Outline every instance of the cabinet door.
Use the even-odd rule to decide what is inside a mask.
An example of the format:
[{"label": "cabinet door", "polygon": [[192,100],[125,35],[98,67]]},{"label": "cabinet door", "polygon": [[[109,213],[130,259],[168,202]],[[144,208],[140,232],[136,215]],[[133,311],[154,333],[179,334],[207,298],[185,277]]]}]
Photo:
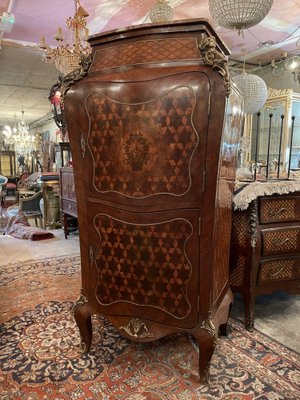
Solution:
[{"label": "cabinet door", "polygon": [[201,207],[203,171],[206,157],[206,140],[208,125],[210,88],[207,76],[200,72],[190,72],[138,82],[96,82],[84,85],[80,93],[80,98],[84,97],[86,114],[85,119],[88,129],[82,131],[81,142],[84,152],[85,189],[87,196],[113,202],[119,206],[180,208]]},{"label": "cabinet door", "polygon": [[111,315],[134,315],[146,318],[150,320],[174,326],[192,328],[197,322],[198,274],[199,214],[197,210],[154,213],[130,213],[97,205],[89,204],[89,243],[93,274],[91,278],[91,291],[95,292],[97,302],[102,308],[102,312]]}]

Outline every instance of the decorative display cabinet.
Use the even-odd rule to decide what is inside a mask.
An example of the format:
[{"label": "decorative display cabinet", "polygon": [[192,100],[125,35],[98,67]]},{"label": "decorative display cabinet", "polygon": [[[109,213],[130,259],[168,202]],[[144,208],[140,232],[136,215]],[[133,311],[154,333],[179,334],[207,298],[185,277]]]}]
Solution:
[{"label": "decorative display cabinet", "polygon": [[[254,185],[253,190],[257,193],[257,198],[250,202],[248,208],[234,211],[231,247],[230,280],[232,290],[242,294],[244,300],[245,316],[245,328],[252,331],[254,324],[255,298],[261,294],[269,294],[277,290],[282,290],[294,294],[300,292],[300,182],[292,181],[281,182],[265,183],[267,189],[261,188],[264,183],[253,183],[248,186]],[[263,192],[269,190],[271,195],[259,195],[259,191]],[[287,193],[281,195],[277,192]],[[290,187],[291,193],[288,193]]]},{"label": "decorative display cabinet", "polygon": [[[280,159],[283,164],[282,169],[286,172],[291,153],[291,169],[300,168],[300,94],[292,91],[291,89],[277,90],[272,88],[268,88],[268,98],[264,105],[260,111],[261,115],[259,124],[258,155],[258,160],[267,162],[269,150],[269,158],[270,162]],[[257,129],[257,116],[253,114],[252,130],[251,139],[251,160],[255,160],[255,153]],[[268,147],[268,137],[270,133],[270,143]],[[293,135],[291,139],[292,127],[293,125]],[[270,114],[272,116],[270,125]],[[293,122],[292,117],[295,117]]]},{"label": "decorative display cabinet", "polygon": [[176,331],[185,331],[195,336],[200,346],[199,371],[202,382],[208,379],[209,365],[220,326],[225,329],[232,297],[228,283],[232,196],[236,165],[236,159],[242,116],[242,99],[230,85],[227,67],[227,50],[206,20],[190,20],[163,24],[144,25],[93,36],[89,39],[93,48],[92,59],[86,77],[84,68],[78,76],[67,77],[71,82],[64,82],[64,105],[73,158],[82,263],[82,293],[75,307],[75,316],[86,351],[90,348],[92,334],[91,315],[102,312],[125,337],[142,342],[152,341]]},{"label": "decorative display cabinet", "polygon": [[9,178],[14,178],[16,175],[16,168],[15,153],[16,152],[7,150],[8,151],[0,151],[0,174],[1,174]]}]

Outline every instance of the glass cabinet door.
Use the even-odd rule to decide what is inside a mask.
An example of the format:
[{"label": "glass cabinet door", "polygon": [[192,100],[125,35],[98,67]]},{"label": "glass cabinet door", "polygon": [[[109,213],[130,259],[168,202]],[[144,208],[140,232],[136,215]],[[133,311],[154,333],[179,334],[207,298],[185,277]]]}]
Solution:
[{"label": "glass cabinet door", "polygon": [[[278,161],[280,161],[280,171],[285,172],[290,168],[295,169],[300,167],[300,94],[292,92],[292,89],[282,90],[277,90],[268,88],[269,95],[267,100],[260,112],[260,118],[256,114],[252,117],[250,162],[252,163],[256,160],[262,168],[266,168],[267,164],[269,172],[277,171],[278,165]],[[258,134],[257,147],[255,142]]]},{"label": "glass cabinet door", "polygon": [[294,127],[292,142],[291,159],[291,169],[299,169],[300,167],[300,100],[297,100],[292,103],[292,115],[295,116]]}]

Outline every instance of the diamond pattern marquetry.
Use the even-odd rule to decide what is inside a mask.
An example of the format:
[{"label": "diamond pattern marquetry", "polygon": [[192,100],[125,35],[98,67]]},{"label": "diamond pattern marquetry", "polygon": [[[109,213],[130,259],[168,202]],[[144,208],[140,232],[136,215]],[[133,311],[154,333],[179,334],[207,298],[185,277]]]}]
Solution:
[{"label": "diamond pattern marquetry", "polygon": [[153,195],[166,194],[177,196],[183,195],[191,189],[191,163],[199,138],[192,123],[192,118],[195,105],[195,97],[191,87],[181,86],[155,100],[139,104],[124,104],[116,102],[97,92],[91,93],[87,99],[87,108],[90,120],[90,129],[88,141],[89,147],[93,160],[94,169],[93,180],[94,188],[99,192],[116,192],[129,197],[141,198]]},{"label": "diamond pattern marquetry", "polygon": [[230,285],[234,287],[240,287],[244,284],[245,274],[246,260],[245,256],[241,255],[240,254],[237,258],[236,264],[230,276]]},{"label": "diamond pattern marquetry", "polygon": [[275,222],[280,221],[278,222],[293,220],[297,219],[296,199],[279,199],[275,200],[271,200],[265,201],[261,203],[261,217],[262,221],[267,222]]},{"label": "diamond pattern marquetry", "polygon": [[233,219],[232,223],[234,228],[234,232],[237,236],[238,244],[241,247],[246,248],[247,244],[247,240],[248,234],[247,230],[248,224],[248,216],[247,212],[242,212],[238,211],[240,212],[234,212],[233,215]]},{"label": "diamond pattern marquetry", "polygon": [[300,246],[300,229],[287,229],[285,230],[277,230],[273,231],[271,230],[263,233],[263,248],[264,254],[275,254],[283,252],[293,252],[297,251]]},{"label": "diamond pattern marquetry", "polygon": [[298,277],[294,268],[296,264],[295,259],[288,259],[286,260],[279,260],[264,262],[259,275],[259,281],[263,283],[273,281],[279,281],[291,279]]},{"label": "diamond pattern marquetry", "polygon": [[117,220],[105,214],[98,214],[95,219],[95,226],[100,236],[100,242],[96,256],[96,260],[98,271],[98,282],[96,292],[97,299],[102,304],[107,305],[120,301],[125,301],[140,305],[156,307],[178,318],[184,318],[191,312],[191,306],[188,300],[188,286],[191,275],[192,266],[185,251],[186,244],[193,231],[191,224],[186,219],[175,219],[170,221],[153,224],[132,224]]},{"label": "diamond pattern marquetry", "polygon": [[130,43],[101,50],[98,50],[95,55],[93,63],[90,69],[91,72],[97,70],[113,68],[120,66],[147,63],[173,61],[184,60],[188,59],[193,60],[200,58],[196,40],[191,38],[186,39],[182,38],[172,39],[150,40]]}]

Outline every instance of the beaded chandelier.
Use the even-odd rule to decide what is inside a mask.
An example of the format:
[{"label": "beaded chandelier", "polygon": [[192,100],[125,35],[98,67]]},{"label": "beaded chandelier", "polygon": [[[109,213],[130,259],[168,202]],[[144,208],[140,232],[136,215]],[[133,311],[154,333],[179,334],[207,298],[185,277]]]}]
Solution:
[{"label": "beaded chandelier", "polygon": [[218,25],[222,27],[240,32],[261,22],[266,16],[270,10],[274,0],[209,0],[209,8],[211,15]]},{"label": "beaded chandelier", "polygon": [[54,37],[58,43],[58,47],[54,48],[50,48],[50,46],[46,44],[44,36],[41,39],[40,48],[44,53],[47,62],[54,63],[58,70],[65,76],[80,67],[82,57],[88,56],[91,52],[91,48],[87,40],[88,36],[88,32],[86,19],[89,14],[82,7],[79,0],[74,0],[75,6],[75,13],[73,18],[69,17],[66,21],[66,25],[73,41],[73,43],[64,43],[64,38],[61,27],[58,28],[58,32]]},{"label": "beaded chandelier", "polygon": [[252,114],[257,113],[261,109],[265,102],[267,98],[268,94],[267,86],[263,79],[256,75],[252,74],[247,74],[244,70],[243,73],[232,78],[235,83],[240,90],[244,101],[244,109],[245,113]]},{"label": "beaded chandelier", "polygon": [[156,0],[156,2],[150,11],[150,18],[151,22],[155,23],[155,22],[159,23],[160,22],[166,22],[172,20],[173,16],[173,11],[172,7],[168,4],[168,0]]}]

